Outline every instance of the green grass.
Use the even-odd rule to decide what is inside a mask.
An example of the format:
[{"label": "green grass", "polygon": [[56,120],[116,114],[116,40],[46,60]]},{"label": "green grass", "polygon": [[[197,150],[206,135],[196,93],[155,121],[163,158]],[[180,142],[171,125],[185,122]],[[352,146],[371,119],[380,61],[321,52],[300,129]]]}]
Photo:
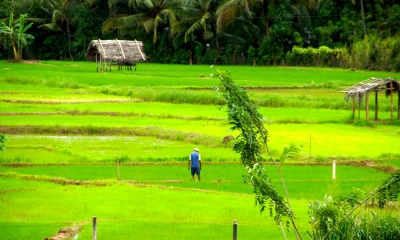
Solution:
[{"label": "green grass", "polygon": [[[126,181],[131,181],[153,185],[171,186],[179,188],[198,188],[231,193],[252,194],[251,186],[244,184],[242,176],[245,172],[244,167],[240,164],[204,164],[202,174],[202,182],[194,182],[190,181],[190,173],[187,169],[187,163],[182,164],[144,165],[121,165],[119,171],[121,180]],[[337,166],[336,181],[332,180],[332,166],[283,165],[281,169],[292,199],[304,199],[309,200],[322,198],[324,194],[333,194],[338,191],[345,192],[352,188],[359,188],[368,192],[380,185],[389,175],[374,169],[340,165]],[[52,166],[20,167],[16,168],[0,167],[0,172],[5,173],[13,173],[54,177],[79,181],[112,180],[118,180],[118,169],[116,165],[78,165],[68,166],[58,165]],[[273,165],[267,165],[269,176],[274,184],[283,195],[283,190],[278,173]],[[315,192],[315,189],[320,189],[322,192]]]},{"label": "green grass", "polygon": [[[6,152],[0,152],[0,163],[15,164],[33,164],[28,167],[0,167],[0,239],[43,239],[56,233],[58,229],[76,224],[84,224],[78,239],[91,239],[91,217],[98,216],[98,237],[104,239],[231,239],[233,218],[239,221],[239,239],[279,239],[283,236],[268,211],[260,215],[250,186],[243,183],[244,168],[239,162],[239,155],[231,150],[232,143],[222,144],[223,137],[238,133],[227,131],[230,127],[222,96],[212,89],[220,84],[218,78],[211,77],[212,71],[209,66],[195,66],[148,64],[139,64],[136,72],[96,73],[95,63],[79,62],[43,61],[35,64],[11,63],[0,61],[0,133],[7,132]],[[308,202],[315,199],[322,200],[325,194],[334,195],[358,188],[368,193],[390,175],[372,168],[342,165],[343,160],[375,160],[371,164],[399,166],[400,148],[396,146],[399,134],[398,121],[390,121],[389,100],[380,93],[379,114],[380,121],[365,122],[365,111],[361,110],[361,121],[351,120],[351,103],[346,102],[340,90],[371,77],[399,78],[400,73],[394,73],[324,68],[217,66],[229,71],[237,84],[244,86],[266,119],[265,124],[269,132],[269,147],[275,157],[279,157],[284,146],[292,143],[304,146],[300,157],[286,160],[281,169],[285,179],[300,231],[309,230],[307,208]],[[188,156],[194,147],[199,147],[204,163],[201,182],[192,182],[187,168]],[[269,176],[279,192],[284,193],[274,166],[267,165]],[[334,158],[338,163],[336,180],[331,179],[331,162]],[[119,182],[116,158],[121,161]],[[69,180],[90,182],[74,185]],[[370,106],[372,120],[374,103],[371,99]],[[292,231],[288,233],[289,239],[295,239]],[[318,166],[315,161],[328,164]]]},{"label": "green grass", "polygon": [[[60,227],[90,221],[92,216],[98,217],[98,235],[112,239],[121,237],[135,229],[138,235],[123,237],[127,239],[134,239],[138,236],[146,236],[150,239],[161,237],[168,239],[187,239],[191,236],[177,230],[194,231],[207,229],[210,239],[228,238],[233,218],[239,221],[239,234],[242,239],[260,238],[261,236],[280,237],[279,230],[267,213],[260,215],[257,208],[252,207],[253,198],[250,187],[242,183],[239,176],[243,171],[242,165],[205,165],[203,170],[204,182],[189,182],[186,165],[155,165],[121,166],[121,175],[123,179],[137,180],[133,185],[122,182],[112,186],[100,187],[89,186],[85,187],[65,186],[42,182],[24,181],[35,183],[24,190],[6,192],[9,204],[0,201],[1,217],[9,221],[0,221],[2,239],[10,239],[26,235],[33,239],[48,238],[52,228],[54,233]],[[331,181],[330,166],[297,166],[287,165],[282,168],[291,197],[294,210],[297,216],[300,229],[307,229],[307,200],[312,199],[322,199],[324,194],[335,194],[339,189],[345,192],[354,187],[359,187],[367,192],[378,186],[387,175],[372,169],[338,165],[336,181]],[[1,168],[1,173],[10,171],[28,174],[41,174],[56,177],[65,177],[77,180],[108,179],[116,176],[116,166],[88,166],[43,166],[19,168]],[[79,236],[83,239],[91,239],[91,226],[86,224]],[[275,185],[280,185],[272,165],[268,166]],[[182,178],[185,182],[178,183],[154,181],[173,179]],[[207,178],[208,176],[221,177],[224,181],[218,182]],[[22,180],[7,179],[20,187]],[[156,231],[152,234],[145,231],[144,225]],[[21,231],[17,234],[11,230],[19,226]],[[33,236],[32,229],[36,229],[37,237]],[[248,188],[240,191],[239,186]],[[147,187],[136,184],[145,183]],[[21,211],[24,215],[14,214]],[[15,223],[10,226],[8,222]],[[319,189],[318,195],[315,189]],[[47,210],[43,211],[45,205]]]},{"label": "green grass", "polygon": [[[218,85],[218,79],[209,77],[213,72],[209,65],[195,65],[191,66],[177,65],[149,64],[142,63],[138,65],[136,72],[114,71],[110,73],[96,73],[95,63],[87,62],[80,62],[42,61],[38,64],[28,64],[18,63],[12,64],[0,61],[1,79],[15,78],[17,71],[19,75],[26,75],[31,76],[27,80],[36,81],[42,81],[73,82],[81,84],[95,86],[108,85],[127,86],[177,86],[181,87],[190,86],[205,87],[203,86],[212,87]],[[313,84],[320,84],[332,81],[348,84],[353,84],[371,77],[394,78],[399,78],[400,73],[391,73],[372,71],[350,71],[346,69],[314,68],[282,67],[262,67],[240,66],[218,66],[218,68],[229,71],[239,85],[244,86],[301,86]],[[75,73],[72,75],[68,73]]]},{"label": "green grass", "polygon": [[[148,222],[148,226],[152,226],[156,229],[163,228],[169,223],[172,229],[180,225],[189,231],[196,231],[198,224],[206,226],[215,231],[209,231],[211,236],[220,234],[220,229],[216,225],[229,225],[236,219],[243,225],[263,231],[269,235],[277,235],[277,226],[264,228],[265,224],[273,224],[272,219],[258,213],[258,209],[253,207],[253,196],[241,196],[219,193],[206,193],[199,191],[181,191],[167,188],[163,189],[156,187],[135,187],[123,185],[119,186],[96,188],[98,187],[62,187],[49,190],[44,189],[28,192],[11,192],[6,194],[11,204],[6,205],[0,203],[2,218],[19,225],[24,223],[28,226],[40,222],[44,225],[54,222],[75,223],[91,220],[92,216],[97,216],[99,224],[99,233],[106,232],[108,223],[102,228],[103,222],[115,222],[124,221],[129,225],[134,225],[141,222]],[[297,210],[304,209],[305,202],[298,202],[294,208]],[[154,238],[158,235],[156,230],[153,234],[147,233],[150,238]],[[28,228],[21,228],[19,234],[23,234]],[[1,226],[6,229],[5,223],[0,222]],[[109,227],[118,227],[118,224],[113,224]],[[176,235],[170,238],[166,235],[167,239],[175,239]],[[7,236],[2,236],[2,239],[11,239]],[[136,239],[134,235],[126,239]],[[15,214],[16,211],[23,213],[23,215]],[[180,232],[178,236],[186,236]],[[42,208],[46,205],[47,211]],[[251,235],[246,239],[252,239]],[[41,239],[45,238],[42,234]],[[56,225],[53,230],[56,231]]]},{"label": "green grass", "polygon": [[[81,136],[13,136],[8,140],[7,149],[0,157],[0,162],[7,163],[13,162],[37,164],[44,163],[114,163],[117,157],[122,162],[185,162],[189,159],[190,150],[197,146],[192,143],[183,143],[174,141],[170,141],[153,137],[102,136],[83,137]],[[201,151],[208,154],[203,155],[203,161],[208,162],[231,162],[238,161],[238,156],[228,148],[216,148],[209,146],[200,146]]]}]

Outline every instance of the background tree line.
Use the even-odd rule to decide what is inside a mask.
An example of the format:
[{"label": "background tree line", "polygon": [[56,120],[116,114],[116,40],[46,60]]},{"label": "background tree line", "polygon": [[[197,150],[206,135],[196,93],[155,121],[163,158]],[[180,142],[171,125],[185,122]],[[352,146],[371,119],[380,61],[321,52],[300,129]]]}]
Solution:
[{"label": "background tree line", "polygon": [[[25,22],[34,24],[25,32],[35,38],[23,46],[22,59],[52,59],[85,60],[85,52],[90,41],[96,39],[113,39],[140,40],[145,43],[145,50],[151,62],[185,64],[272,65],[289,65],[350,67],[360,69],[374,69],[394,71],[400,71],[400,41],[398,37],[400,30],[400,5],[393,0],[203,0],[17,0],[0,0],[0,19],[7,24],[12,12],[16,22],[23,13]],[[4,33],[0,33],[0,59],[13,59],[11,43]]]}]

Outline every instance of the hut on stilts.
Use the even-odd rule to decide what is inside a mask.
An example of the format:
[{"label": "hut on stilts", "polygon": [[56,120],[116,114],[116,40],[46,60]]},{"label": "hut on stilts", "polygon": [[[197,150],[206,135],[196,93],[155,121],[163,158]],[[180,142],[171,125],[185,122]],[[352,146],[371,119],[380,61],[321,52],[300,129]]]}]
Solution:
[{"label": "hut on stilts", "polygon": [[365,96],[366,112],[366,120],[369,120],[369,93],[375,93],[375,120],[378,120],[378,92],[382,91],[386,91],[386,96],[390,98],[390,103],[391,119],[394,119],[393,112],[393,104],[394,94],[397,90],[398,96],[397,119],[400,119],[400,82],[394,79],[388,78],[386,79],[374,78],[373,77],[342,91],[340,91],[346,93],[345,98],[348,102],[352,98],[352,115],[354,119],[355,113],[356,99],[358,104],[358,119],[360,119],[360,110],[364,95]]},{"label": "hut on stilts", "polygon": [[120,71],[124,67],[128,70],[132,70],[132,66],[134,66],[136,72],[136,63],[146,61],[146,56],[143,50],[144,46],[143,42],[135,40],[134,41],[120,40],[117,39],[113,40],[93,40],[91,41],[87,50],[86,55],[87,60],[96,62],[97,71],[107,71],[107,67],[111,73],[111,64],[117,64]]}]

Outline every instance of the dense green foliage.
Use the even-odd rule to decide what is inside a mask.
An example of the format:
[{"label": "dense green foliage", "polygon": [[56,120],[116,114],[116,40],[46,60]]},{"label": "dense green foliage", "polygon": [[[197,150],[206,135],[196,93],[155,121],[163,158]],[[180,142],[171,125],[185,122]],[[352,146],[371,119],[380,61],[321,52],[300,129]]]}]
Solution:
[{"label": "dense green foliage", "polygon": [[[400,16],[400,8],[395,0],[383,1],[366,0],[362,1],[343,0],[299,1],[282,0],[278,1],[232,0],[126,0],[113,1],[87,0],[23,0],[19,1],[3,0],[0,4],[0,18],[6,22],[10,12],[15,15],[28,14],[26,20],[35,23],[28,33],[36,38],[24,51],[23,59],[59,59],[84,60],[86,50],[90,41],[96,39],[137,39],[145,42],[145,51],[151,62],[164,63],[195,64],[254,65],[315,65],[348,67],[359,69],[375,69],[393,71],[400,71],[399,47],[400,41],[398,37],[400,27],[397,22]],[[0,59],[9,59],[12,55],[10,43],[1,42]]]}]

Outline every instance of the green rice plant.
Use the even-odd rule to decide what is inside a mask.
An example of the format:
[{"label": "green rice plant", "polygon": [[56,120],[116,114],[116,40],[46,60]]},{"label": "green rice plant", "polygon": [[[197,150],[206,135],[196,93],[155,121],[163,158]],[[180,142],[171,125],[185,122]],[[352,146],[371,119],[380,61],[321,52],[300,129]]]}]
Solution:
[{"label": "green rice plant", "polygon": [[[49,163],[115,163],[117,159],[133,162],[187,162],[190,151],[197,146],[205,153],[204,158],[204,162],[235,162],[238,158],[235,153],[230,152],[226,146],[216,147],[211,143],[208,147],[204,139],[189,133],[184,138],[184,142],[171,141],[174,133],[162,130],[158,133],[160,137],[145,137],[145,134],[157,134],[150,129],[147,131],[143,129],[143,136],[134,137],[130,136],[21,136],[19,135],[10,137],[10,144],[8,150],[0,156],[0,163],[28,163],[32,164]],[[194,143],[197,141],[205,143],[204,145],[200,143]],[[160,135],[165,133],[165,138]],[[192,144],[189,139],[193,139]]]},{"label": "green rice plant", "polygon": [[[0,190],[3,194],[9,191],[21,191],[21,192],[39,189],[45,189],[57,187],[57,184],[55,183],[40,181],[27,181],[20,178],[12,177],[14,178],[6,177],[0,177],[0,183],[1,187]],[[11,170],[13,169],[9,169],[7,170]]]},{"label": "green rice plant", "polygon": [[[133,227],[138,226],[136,231],[140,234],[147,229],[139,224],[142,222],[156,230],[163,229],[167,226],[174,229],[183,227],[186,231],[193,232],[204,226],[208,229],[210,236],[221,236],[221,225],[231,226],[233,219],[238,219],[240,232],[240,225],[246,226],[243,236],[251,237],[260,234],[259,230],[252,234],[251,230],[260,229],[270,222],[258,214],[257,210],[252,207],[250,196],[196,191],[184,191],[171,188],[139,187],[122,185],[118,187],[63,187],[44,190],[30,191],[22,193],[16,192],[11,192],[4,195],[10,203],[7,207],[0,205],[2,216],[1,226],[5,228],[8,223],[21,223],[27,226],[10,238],[26,233],[28,227],[39,223],[43,224],[55,222],[62,223],[79,223],[91,220],[92,216],[97,216],[99,237],[103,234],[111,233],[120,238],[131,239],[137,239],[133,236],[124,236],[125,230],[112,231],[120,226],[117,222],[125,222],[129,226]],[[263,234],[274,236],[279,229],[274,228],[264,228]],[[161,236],[157,231],[148,231],[146,235],[150,239]],[[185,233],[173,231],[177,233],[171,238],[185,238]],[[296,208],[303,208],[305,203],[299,203]],[[88,233],[83,230],[82,235],[88,237]],[[197,217],[191,217],[194,210]],[[3,239],[11,239],[5,235]],[[43,212],[43,205],[47,210]],[[287,233],[290,237],[292,233]]]},{"label": "green rice plant", "polygon": [[[190,173],[187,169],[187,159],[181,164],[140,164],[136,165],[120,164],[119,171],[116,163],[111,163],[107,165],[90,165],[86,164],[70,165],[58,165],[21,167],[0,167],[0,173],[5,177],[9,177],[11,182],[9,186],[17,180],[25,175],[38,180],[44,175],[43,182],[47,179],[51,182],[52,178],[65,179],[75,181],[88,181],[117,180],[119,176],[122,181],[132,181],[138,184],[142,183],[156,185],[177,187],[178,188],[194,189],[199,187],[199,183],[190,181]],[[335,194],[339,191],[346,191],[347,189],[358,188],[366,191],[370,191],[380,184],[383,178],[387,178],[388,174],[375,169],[338,165],[337,170],[336,179],[332,180],[332,166],[282,165],[282,172],[292,199],[305,199],[309,200],[320,199],[326,194]],[[245,169],[239,164],[214,164],[204,163],[202,174],[201,188],[216,191],[245,194],[251,194],[252,190],[250,186],[244,183],[243,174],[245,174]],[[279,176],[273,171],[273,166],[267,164],[266,167],[271,172],[270,176],[280,193],[283,189],[277,180]]]},{"label": "green rice plant", "polygon": [[[37,82],[42,80],[68,83],[73,82],[79,84],[93,86],[111,85],[118,86],[174,86],[187,87],[191,86],[208,87],[215,87],[218,83],[218,79],[208,78],[212,71],[208,65],[190,65],[192,66],[154,64],[144,63],[138,64],[138,71],[131,73],[114,71],[110,73],[96,73],[94,64],[90,62],[72,62],[50,61],[42,61],[38,64],[31,64],[17,63],[13,64],[2,61],[0,65],[1,74],[0,81],[4,81],[4,79],[12,79],[16,76],[15,72],[18,71],[19,78]],[[317,84],[326,83],[332,81],[340,81],[347,84],[354,84],[362,80],[368,79],[372,76],[386,78],[388,73],[374,71],[358,71],[354,72],[346,69],[317,68],[277,67],[230,66],[222,66],[223,70],[229,71],[238,83],[242,86],[301,86],[309,83],[313,81]],[[398,73],[391,73],[392,78],[398,78]]]},{"label": "green rice plant", "polygon": [[[0,231],[0,239],[23,239],[42,240],[46,238],[49,238],[55,235],[58,231],[60,229],[64,227],[70,223],[48,222],[27,222],[29,223],[23,222],[8,222],[0,221],[0,227],[2,231]],[[24,216],[22,212],[21,217]]]}]

